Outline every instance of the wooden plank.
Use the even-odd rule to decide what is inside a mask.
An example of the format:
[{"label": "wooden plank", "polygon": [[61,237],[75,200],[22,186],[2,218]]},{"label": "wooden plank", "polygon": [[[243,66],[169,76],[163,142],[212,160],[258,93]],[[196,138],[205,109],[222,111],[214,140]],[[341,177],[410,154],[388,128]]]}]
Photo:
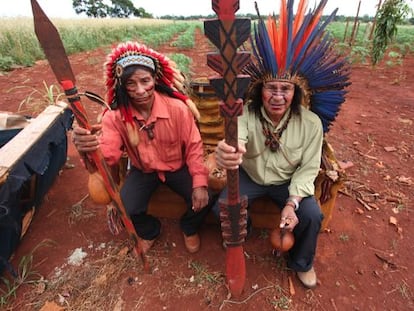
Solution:
[{"label": "wooden plank", "polygon": [[[162,185],[153,194],[148,207],[148,213],[154,216],[171,219],[179,219],[185,213],[185,207],[184,200],[179,195],[175,193],[166,186]],[[254,200],[250,209],[250,215],[252,223],[255,228],[273,229],[280,223],[280,209],[268,197],[264,197]],[[320,205],[322,213],[324,214],[324,219],[322,223],[321,231],[325,230],[331,220],[338,191],[342,184],[342,182],[337,182],[330,187],[331,197],[327,201]],[[207,217],[206,222],[209,223],[219,223],[217,218],[210,212]]]},{"label": "wooden plank", "polygon": [[[163,218],[174,219],[179,219],[185,212],[185,204],[183,199],[179,195],[175,193],[166,186],[162,185],[153,194],[148,207],[148,213],[154,216]],[[251,219],[254,227],[261,228],[266,228],[273,229],[279,222],[280,214],[279,210],[275,204],[271,202],[271,200],[267,198],[259,198],[253,202],[250,212]],[[207,217],[206,222],[219,224],[218,220],[211,211]]]},{"label": "wooden plank", "polygon": [[35,118],[30,120],[30,124],[23,129],[12,139],[0,149],[0,184],[4,182],[7,177],[8,173],[14,166],[33,146],[59,117],[67,107],[67,104],[63,102],[59,102],[55,105],[50,105]]}]

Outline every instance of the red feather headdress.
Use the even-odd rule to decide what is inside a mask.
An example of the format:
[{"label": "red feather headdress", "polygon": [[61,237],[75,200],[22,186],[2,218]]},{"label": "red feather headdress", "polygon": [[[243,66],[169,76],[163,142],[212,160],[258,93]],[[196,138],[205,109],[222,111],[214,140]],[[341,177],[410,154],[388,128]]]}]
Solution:
[{"label": "red feather headdress", "polygon": [[[142,44],[135,42],[127,42],[118,44],[108,55],[105,65],[105,79],[107,102],[112,106],[117,106],[115,92],[116,87],[120,82],[120,77],[124,68],[131,65],[143,65],[152,69],[155,73],[156,84],[165,86],[171,90],[171,95],[181,100],[188,105],[196,118],[199,119],[199,113],[194,103],[188,97],[185,93],[184,82],[184,77],[174,62],[164,55]],[[129,120],[128,112],[124,111],[125,115],[127,123]]]}]

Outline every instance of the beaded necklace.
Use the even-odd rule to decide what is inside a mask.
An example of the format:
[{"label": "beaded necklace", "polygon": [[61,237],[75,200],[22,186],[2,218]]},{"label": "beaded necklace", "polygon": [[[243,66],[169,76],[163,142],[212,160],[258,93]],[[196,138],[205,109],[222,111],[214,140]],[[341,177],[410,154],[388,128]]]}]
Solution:
[{"label": "beaded necklace", "polygon": [[292,109],[291,111],[290,109],[289,114],[284,123],[282,127],[280,128],[274,133],[270,127],[270,123],[266,121],[262,113],[261,112],[259,117],[262,125],[262,130],[265,137],[265,146],[268,146],[272,152],[275,152],[279,150],[280,146],[280,138],[287,127],[292,115]]}]

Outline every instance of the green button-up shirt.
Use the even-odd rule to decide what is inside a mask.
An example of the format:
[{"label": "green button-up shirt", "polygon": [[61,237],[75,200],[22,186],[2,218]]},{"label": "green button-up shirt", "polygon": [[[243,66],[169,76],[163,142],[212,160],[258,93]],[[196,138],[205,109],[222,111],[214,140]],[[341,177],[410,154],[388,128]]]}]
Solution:
[{"label": "green button-up shirt", "polygon": [[[323,137],[323,130],[321,122],[318,116],[312,112],[302,107],[300,116],[293,114],[286,129],[284,130],[280,139],[280,149],[276,152],[272,152],[269,147],[265,147],[265,138],[260,120],[253,111],[249,111],[247,104],[243,111],[243,115],[238,118],[238,132],[239,140],[245,143],[247,152],[244,154],[242,166],[252,180],[261,185],[278,185],[290,181],[289,194],[292,196],[306,197],[314,194],[314,181],[318,174],[320,167]],[[279,123],[277,127],[273,127],[271,121],[265,112],[263,107],[261,107],[263,116],[270,124],[270,129],[276,132],[279,127],[282,126],[289,113],[288,111]]]}]

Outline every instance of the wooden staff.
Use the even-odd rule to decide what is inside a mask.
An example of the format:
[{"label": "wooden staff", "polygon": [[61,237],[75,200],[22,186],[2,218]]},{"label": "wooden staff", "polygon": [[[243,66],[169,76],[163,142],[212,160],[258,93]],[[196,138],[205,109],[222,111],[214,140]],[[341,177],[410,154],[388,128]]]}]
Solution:
[{"label": "wooden staff", "polygon": [[[235,13],[239,8],[239,0],[212,0],[212,7],[218,16],[218,19],[209,20],[204,23],[205,34],[214,45],[219,49],[219,53],[208,53],[207,58],[207,65],[221,76],[210,78],[210,82],[219,98],[223,101],[220,105],[220,112],[225,121],[225,142],[238,149],[238,132],[237,117],[242,114],[243,106],[242,101],[236,102],[242,96],[250,81],[248,76],[239,75],[240,70],[249,62],[250,54],[246,52],[238,53],[237,49],[250,35],[250,19],[235,19]],[[239,173],[237,169],[227,171],[227,186],[228,192],[227,199],[219,200],[221,226],[223,239],[227,246],[226,253],[226,280],[231,294],[236,297],[241,295],[244,287],[246,272],[243,245],[246,236],[247,210],[247,196],[239,196]]]},{"label": "wooden staff", "polygon": [[[92,129],[88,119],[86,111],[84,107],[81,103],[79,94],[75,85],[75,78],[58,31],[35,0],[31,0],[32,9],[34,17],[34,26],[36,35],[51,67],[58,81],[64,90],[75,118],[80,126],[89,130]],[[120,197],[119,187],[112,177],[111,171],[104,158],[99,148],[98,150],[88,153],[88,158],[85,153],[81,153],[85,160],[90,162],[87,166],[90,173],[95,169],[101,174],[106,189],[118,211],[121,216],[122,221],[134,244],[134,252],[137,257],[141,257],[145,270],[149,271],[149,265],[144,254],[140,248],[138,242],[138,237],[133,224],[127,213]]]}]

